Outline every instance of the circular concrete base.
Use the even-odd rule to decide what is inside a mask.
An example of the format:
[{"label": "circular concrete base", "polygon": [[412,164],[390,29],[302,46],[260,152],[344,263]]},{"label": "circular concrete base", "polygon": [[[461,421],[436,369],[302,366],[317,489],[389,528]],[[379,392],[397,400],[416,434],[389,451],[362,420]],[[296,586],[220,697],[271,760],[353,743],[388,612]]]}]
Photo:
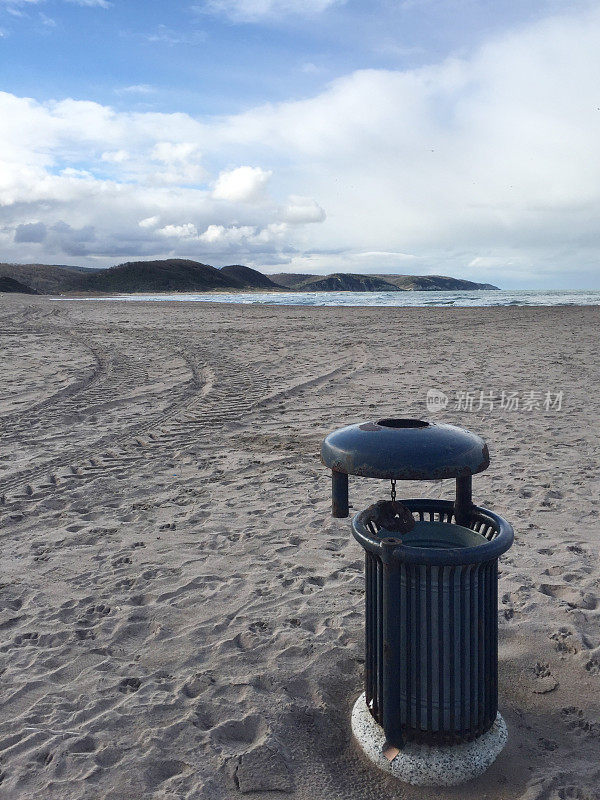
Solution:
[{"label": "circular concrete base", "polygon": [[462,783],[480,775],[492,764],[507,742],[508,734],[506,725],[499,712],[491,729],[472,742],[445,746],[432,746],[413,743],[409,743],[390,761],[381,753],[386,740],[383,730],[374,719],[367,707],[364,692],[356,701],[352,712],[351,723],[354,736],[366,756],[379,768],[390,773],[403,782],[418,786],[452,786]]}]

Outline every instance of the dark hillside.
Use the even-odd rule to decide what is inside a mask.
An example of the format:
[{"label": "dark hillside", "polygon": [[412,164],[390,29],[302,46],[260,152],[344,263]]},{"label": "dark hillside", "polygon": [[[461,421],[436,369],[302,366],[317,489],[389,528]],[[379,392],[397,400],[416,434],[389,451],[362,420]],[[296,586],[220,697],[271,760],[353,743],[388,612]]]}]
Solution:
[{"label": "dark hillside", "polygon": [[360,292],[377,291],[401,291],[397,286],[377,276],[360,275],[340,273],[336,273],[319,279],[313,279],[302,284],[297,288],[303,291],[356,291]]},{"label": "dark hillside", "polygon": [[263,289],[280,289],[283,287],[269,277],[258,271],[249,267],[241,265],[229,265],[221,268],[220,272],[237,281],[241,284],[250,288]]},{"label": "dark hillside", "polygon": [[492,289],[498,289],[498,287],[490,284],[473,282],[468,280],[436,275],[419,276],[405,275],[379,275],[379,277],[395,285],[402,290],[413,291],[442,291]]},{"label": "dark hillside", "polygon": [[0,293],[7,292],[30,294],[38,294],[35,290],[12,278],[4,276],[0,276]]},{"label": "dark hillside", "polygon": [[319,279],[321,276],[310,274],[279,273],[277,274],[268,275],[270,279],[279,285],[287,288],[291,288],[295,289],[305,282],[312,279]]},{"label": "dark hillside", "polygon": [[211,266],[185,259],[168,259],[165,260],[128,262],[91,275],[82,276],[78,281],[77,290],[82,291],[127,292],[169,291],[203,291],[215,289],[242,289],[240,282]]},{"label": "dark hillside", "polygon": [[84,268],[59,265],[37,264],[22,264],[0,263],[0,277],[9,277],[32,288],[38,293],[47,294],[55,294],[65,291],[69,291],[77,285],[77,280],[81,274],[95,273],[95,270],[88,270]]}]

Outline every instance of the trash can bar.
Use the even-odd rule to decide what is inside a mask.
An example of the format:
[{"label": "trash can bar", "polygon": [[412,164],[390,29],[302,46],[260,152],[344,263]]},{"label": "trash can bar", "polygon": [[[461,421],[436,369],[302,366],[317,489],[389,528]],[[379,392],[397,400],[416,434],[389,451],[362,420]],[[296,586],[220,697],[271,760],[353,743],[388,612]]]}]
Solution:
[{"label": "trash can bar", "polygon": [[386,418],[347,426],[333,432],[326,437],[321,447],[321,459],[324,464],[335,472],[373,478],[407,480],[429,480],[467,477],[485,470],[489,465],[489,454],[487,446],[482,438],[468,431],[455,426],[416,419]]}]

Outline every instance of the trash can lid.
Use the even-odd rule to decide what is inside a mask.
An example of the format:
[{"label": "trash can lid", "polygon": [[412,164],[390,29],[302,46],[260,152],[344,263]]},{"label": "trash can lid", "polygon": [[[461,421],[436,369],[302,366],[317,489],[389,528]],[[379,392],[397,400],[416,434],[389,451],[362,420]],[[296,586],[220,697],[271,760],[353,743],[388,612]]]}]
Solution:
[{"label": "trash can lid", "polygon": [[366,477],[390,479],[421,480],[464,477],[484,471],[489,465],[489,455],[487,446],[483,439],[467,430],[456,426],[416,419],[386,418],[347,426],[329,434],[323,442],[321,450],[322,462],[328,467],[338,472]]}]

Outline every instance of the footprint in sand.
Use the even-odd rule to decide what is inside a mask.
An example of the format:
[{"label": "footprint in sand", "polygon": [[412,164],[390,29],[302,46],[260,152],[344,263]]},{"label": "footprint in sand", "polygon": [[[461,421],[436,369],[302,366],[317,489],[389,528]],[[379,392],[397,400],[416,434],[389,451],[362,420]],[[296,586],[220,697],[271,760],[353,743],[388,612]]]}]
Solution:
[{"label": "footprint in sand", "polygon": [[562,653],[573,655],[577,654],[585,645],[579,636],[573,631],[566,627],[561,627],[559,630],[550,635],[550,639],[554,641],[556,650]]},{"label": "footprint in sand", "polygon": [[552,674],[548,663],[538,661],[531,670],[532,674],[532,687],[531,691],[535,694],[546,694],[552,692],[559,686],[559,682]]},{"label": "footprint in sand", "polygon": [[248,745],[258,744],[262,742],[269,731],[267,725],[262,718],[257,715],[248,715],[238,720],[228,720],[215,727],[211,732],[211,739],[216,746],[223,750],[237,753],[248,748]]},{"label": "footprint in sand", "polygon": [[119,683],[118,690],[121,692],[126,694],[129,693],[133,693],[138,691],[141,685],[141,679],[134,677],[129,677],[124,679]]},{"label": "footprint in sand", "polygon": [[572,608],[581,608],[587,610],[594,610],[597,606],[598,601],[596,596],[589,592],[584,592],[571,586],[560,584],[540,584],[539,591],[547,596],[566,602]]},{"label": "footprint in sand", "polygon": [[575,706],[565,707],[561,710],[561,715],[568,729],[573,731],[577,731],[583,733],[590,738],[600,738],[600,723],[592,722],[586,718],[583,710]]},{"label": "footprint in sand", "polygon": [[191,721],[194,727],[201,731],[209,731],[214,727],[215,721],[210,706],[207,704],[200,704],[194,711],[194,715]]},{"label": "footprint in sand", "polygon": [[600,660],[596,657],[591,658],[585,665],[585,669],[590,673],[594,675],[600,675]]}]

